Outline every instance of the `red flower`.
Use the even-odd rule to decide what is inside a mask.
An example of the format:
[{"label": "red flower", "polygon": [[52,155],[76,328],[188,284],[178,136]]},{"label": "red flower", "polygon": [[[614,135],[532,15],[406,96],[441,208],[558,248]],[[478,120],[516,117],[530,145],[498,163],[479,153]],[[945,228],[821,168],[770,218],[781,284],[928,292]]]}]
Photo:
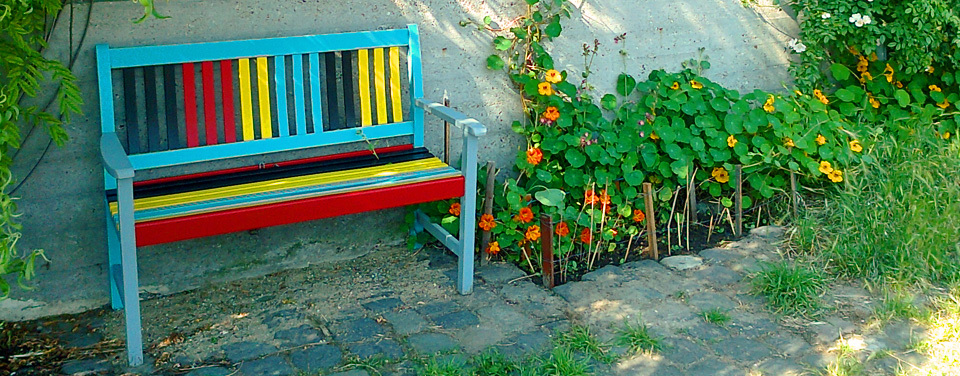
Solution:
[{"label": "red flower", "polygon": [[592,233],[591,233],[589,228],[584,228],[582,232],[581,231],[580,239],[582,242],[587,244],[591,243],[592,239]]},{"label": "red flower", "polygon": [[530,147],[526,152],[527,162],[533,165],[537,165],[542,161],[543,157],[542,151],[538,148]]},{"label": "red flower", "polygon": [[491,214],[483,214],[480,220],[478,226],[485,231],[489,231],[497,226],[497,224],[494,218]]},{"label": "red flower", "polygon": [[570,231],[569,227],[565,222],[561,222],[556,225],[556,227],[555,231],[558,236],[563,237],[569,235]]},{"label": "red flower", "polygon": [[633,211],[633,220],[638,223],[644,221],[645,217],[645,213],[641,210],[637,209]]},{"label": "red flower", "polygon": [[531,209],[527,207],[525,207],[521,209],[519,213],[514,219],[522,223],[529,223],[527,222],[533,221],[532,220],[534,216]]},{"label": "red flower", "polygon": [[596,204],[600,199],[596,195],[593,189],[585,191],[584,201],[584,204],[587,205]]},{"label": "red flower", "polygon": [[455,202],[450,205],[450,206],[448,210],[449,213],[455,216],[459,216],[461,211],[461,207],[460,203]]},{"label": "red flower", "polygon": [[543,117],[551,121],[555,121],[559,118],[560,114],[556,106],[550,106],[546,108],[546,109],[542,114]]},{"label": "red flower", "polygon": [[485,252],[491,255],[495,255],[501,251],[500,247],[498,243],[499,242],[494,241],[489,243],[487,249],[486,247]]},{"label": "red flower", "polygon": [[540,227],[537,225],[533,225],[529,227],[528,227],[525,234],[525,239],[530,241],[534,241],[538,240],[541,236],[540,231]]}]

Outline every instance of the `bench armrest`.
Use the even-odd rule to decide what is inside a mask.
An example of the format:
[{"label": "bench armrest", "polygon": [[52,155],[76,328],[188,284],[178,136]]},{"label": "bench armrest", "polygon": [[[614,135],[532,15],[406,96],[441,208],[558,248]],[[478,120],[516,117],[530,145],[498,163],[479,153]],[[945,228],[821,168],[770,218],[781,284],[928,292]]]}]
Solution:
[{"label": "bench armrest", "polygon": [[487,131],[486,127],[478,121],[463,114],[451,108],[445,106],[439,103],[427,101],[420,99],[416,99],[416,105],[422,108],[427,112],[447,122],[452,123],[459,127],[464,128],[467,133],[472,136],[477,137],[485,135]]},{"label": "bench armrest", "polygon": [[134,170],[130,161],[118,139],[116,133],[111,132],[102,134],[100,142],[101,156],[105,169],[109,174],[118,179],[128,179],[134,177]]}]

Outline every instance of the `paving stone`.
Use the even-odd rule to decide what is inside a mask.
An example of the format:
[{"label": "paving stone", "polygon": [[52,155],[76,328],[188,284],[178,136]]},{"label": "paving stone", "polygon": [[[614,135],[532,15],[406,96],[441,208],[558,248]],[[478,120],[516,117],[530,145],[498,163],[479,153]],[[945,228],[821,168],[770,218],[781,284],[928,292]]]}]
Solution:
[{"label": "paving stone", "polygon": [[342,360],[342,352],[338,347],[330,345],[317,345],[305,349],[293,351],[289,354],[293,366],[300,370],[310,372],[322,369],[328,369],[339,365]]},{"label": "paving stone", "polygon": [[[667,269],[657,261],[646,259],[647,260],[636,261],[625,263],[620,265],[620,268],[624,271],[643,271],[647,273],[668,273]],[[645,274],[641,273],[631,272],[633,273],[623,273],[626,274]]]},{"label": "paving stone", "polygon": [[262,359],[247,361],[243,362],[239,368],[238,375],[249,376],[283,376],[294,375],[295,372],[288,362],[279,356],[272,356]]},{"label": "paving stone", "polygon": [[732,310],[738,307],[738,303],[727,297],[727,296],[711,292],[700,292],[702,293],[697,293],[687,298],[687,303],[691,305],[700,312],[718,308],[724,310]]},{"label": "paving stone", "polygon": [[808,327],[814,335],[814,339],[817,343],[824,344],[830,344],[839,339],[841,335],[849,334],[856,330],[856,326],[852,323],[844,319],[833,317],[819,322],[811,323]]},{"label": "paving stone", "polygon": [[804,367],[792,360],[779,358],[771,358],[765,360],[755,367],[761,371],[763,375],[792,376],[799,376],[804,374]]},{"label": "paving stone", "polygon": [[551,344],[551,339],[547,334],[540,331],[531,331],[533,332],[520,333],[507,339],[497,346],[499,352],[507,356],[522,357],[535,352],[539,352],[546,349]]},{"label": "paving stone", "polygon": [[477,269],[480,278],[489,283],[498,284],[503,284],[515,279],[527,275],[525,273],[512,264],[506,263],[494,263],[484,265],[478,268]]},{"label": "paving stone", "polygon": [[790,333],[785,333],[782,328],[776,335],[768,337],[764,341],[775,348],[777,350],[783,355],[789,357],[795,357],[812,350],[811,345],[798,336]]},{"label": "paving stone", "polygon": [[749,231],[750,235],[772,239],[777,239],[781,237],[785,232],[785,228],[781,226],[776,226],[771,225],[767,226],[763,226],[755,228]]},{"label": "paving stone", "polygon": [[293,309],[285,309],[269,313],[260,321],[269,328],[272,329],[287,321],[296,320],[302,317],[302,316],[297,310]]},{"label": "paving stone", "polygon": [[224,352],[226,357],[230,362],[235,363],[242,361],[261,357],[268,354],[278,351],[277,347],[264,343],[245,341],[244,342],[234,343],[225,345],[221,348]]},{"label": "paving stone", "polygon": [[828,366],[837,361],[837,357],[836,353],[824,353],[812,352],[808,354],[801,357],[797,360],[799,363],[807,365],[814,368],[823,368]]},{"label": "paving stone", "polygon": [[616,280],[619,276],[623,274],[622,270],[618,267],[613,265],[607,265],[603,267],[591,272],[584,274],[581,279],[583,281],[609,281]]},{"label": "paving stone", "polygon": [[422,305],[416,308],[416,312],[417,311],[425,316],[430,317],[437,316],[457,311],[462,309],[459,305],[450,301],[445,302],[435,302]]},{"label": "paving stone", "polygon": [[736,321],[728,325],[730,330],[738,332],[742,335],[749,338],[765,337],[766,336],[779,334],[780,328],[776,323],[771,320],[764,318],[758,320],[753,322]]},{"label": "paving stone", "polygon": [[738,252],[726,249],[716,248],[712,248],[699,252],[699,255],[703,260],[715,263],[724,263],[730,261],[740,260],[746,257]]},{"label": "paving stone", "polygon": [[479,309],[477,312],[482,325],[496,326],[506,333],[527,330],[535,325],[535,321],[528,316],[521,313],[514,307],[501,303],[497,303]]},{"label": "paving stone", "polygon": [[[614,375],[633,376],[682,376],[684,374],[676,368],[665,364],[659,359],[644,354],[641,354],[621,359],[613,368],[610,373]],[[602,374],[605,372],[598,372]]]},{"label": "paving stone", "polygon": [[742,337],[721,338],[716,344],[711,346],[719,355],[728,357],[737,361],[743,362],[754,363],[772,355],[773,351],[763,343],[755,340]]},{"label": "paving stone", "polygon": [[338,328],[339,332],[336,336],[337,340],[344,342],[356,342],[376,337],[385,334],[384,328],[374,320],[369,318],[362,318],[343,322]]},{"label": "paving stone", "polygon": [[457,311],[434,317],[432,321],[439,326],[445,329],[459,329],[479,325],[479,319],[474,313],[467,311]]},{"label": "paving stone", "polygon": [[664,258],[659,262],[666,267],[673,270],[680,271],[688,270],[700,267],[703,263],[701,258],[695,256],[685,255],[680,255],[676,256],[672,256]]},{"label": "paving stone", "polygon": [[729,331],[725,328],[712,323],[702,322],[684,330],[684,333],[693,338],[703,341],[714,341],[721,337],[724,337],[730,335]]},{"label": "paving stone", "polygon": [[922,327],[908,321],[899,320],[895,322],[889,323],[884,326],[882,330],[883,336],[883,340],[890,348],[899,349],[904,349],[912,343],[918,340],[925,340],[928,336],[926,330]]},{"label": "paving stone", "polygon": [[664,341],[664,347],[661,352],[663,357],[678,365],[688,365],[697,362],[702,358],[704,354],[711,351],[694,342],[684,338],[669,338]]},{"label": "paving stone", "polygon": [[570,322],[566,320],[557,320],[555,321],[549,322],[542,325],[541,324],[541,328],[548,333],[564,332],[568,330],[571,326]]},{"label": "paving stone", "polygon": [[686,371],[686,375],[693,376],[741,376],[747,373],[731,364],[726,363],[714,358],[707,358],[702,361],[692,366]]},{"label": "paving stone", "polygon": [[362,304],[363,307],[369,310],[373,311],[377,313],[382,313],[394,310],[400,307],[404,304],[400,299],[396,298],[385,298]]},{"label": "paving stone", "polygon": [[439,269],[456,268],[456,263],[457,261],[455,257],[452,253],[448,253],[445,249],[434,248],[430,247],[426,252],[429,256],[429,267],[435,269]]},{"label": "paving stone", "polygon": [[387,339],[382,340],[352,344],[348,346],[348,351],[363,359],[375,357],[382,357],[386,359],[394,360],[402,358],[404,354],[398,342]]},{"label": "paving stone", "polygon": [[105,361],[94,359],[87,359],[85,360],[77,360],[64,363],[61,368],[61,372],[66,375],[92,375],[110,372],[113,368]]},{"label": "paving stone", "polygon": [[552,291],[561,297],[566,301],[570,303],[575,303],[587,299],[595,295],[590,292],[597,292],[594,287],[587,284],[576,282],[569,282],[555,287]]},{"label": "paving stone", "polygon": [[465,351],[469,353],[477,353],[491,346],[496,344],[504,338],[503,333],[495,327],[481,326],[469,328],[459,332],[455,336]]},{"label": "paving stone", "polygon": [[355,370],[350,370],[348,371],[335,373],[330,375],[331,376],[370,376],[368,372],[366,370],[354,369]]},{"label": "paving stone", "polygon": [[740,274],[724,266],[714,265],[692,272],[691,277],[707,282],[710,286],[727,286],[738,282],[743,278]]},{"label": "paving stone", "polygon": [[193,370],[186,374],[186,376],[226,376],[230,375],[234,372],[224,367],[206,367]]},{"label": "paving stone", "polygon": [[319,342],[322,338],[322,334],[316,329],[309,325],[304,324],[298,327],[279,331],[274,334],[274,339],[281,341],[285,347],[297,346]]},{"label": "paving stone", "polygon": [[429,355],[441,352],[453,350],[458,348],[456,341],[448,335],[439,333],[420,333],[409,336],[407,340],[408,344],[418,353],[422,355]]},{"label": "paving stone", "polygon": [[395,333],[402,335],[408,335],[419,332],[426,328],[428,325],[427,321],[420,314],[413,310],[405,310],[398,312],[387,312],[383,314],[384,319],[393,326]]}]

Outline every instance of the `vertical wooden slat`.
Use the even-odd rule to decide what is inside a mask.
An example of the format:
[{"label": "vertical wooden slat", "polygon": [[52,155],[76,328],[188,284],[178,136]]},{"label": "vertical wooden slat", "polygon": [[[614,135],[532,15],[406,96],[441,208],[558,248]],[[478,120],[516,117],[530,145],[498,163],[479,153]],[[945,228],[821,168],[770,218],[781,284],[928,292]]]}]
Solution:
[{"label": "vertical wooden slat", "polygon": [[349,51],[343,51],[341,54],[341,60],[343,79],[344,117],[344,127],[353,127],[357,125],[356,116],[356,93],[354,79],[355,74],[353,66],[354,56],[357,52]]},{"label": "vertical wooden slat", "polygon": [[412,24],[408,26],[409,36],[408,59],[408,72],[410,91],[411,114],[414,127],[414,147],[423,147],[424,143],[424,110],[414,105],[417,99],[423,98],[422,78],[419,33],[418,25]]},{"label": "vertical wooden slat", "polygon": [[384,63],[384,53],[383,48],[377,48],[373,50],[374,52],[374,73],[377,109],[377,124],[388,124],[386,104],[386,75]]},{"label": "vertical wooden slat", "polygon": [[[323,132],[323,122],[322,109],[324,102],[321,98],[321,84],[319,55],[316,53],[309,54],[309,65],[310,87],[311,108],[313,123],[313,133],[319,133]],[[338,120],[334,120],[337,112],[336,78],[336,66],[335,61],[328,58],[334,54],[328,52],[326,62],[327,65],[325,75],[328,85],[328,99],[327,97],[328,108],[331,112],[330,118],[331,124],[336,124]],[[304,134],[306,134],[306,127],[304,126]],[[330,85],[332,82],[332,91]]]},{"label": "vertical wooden slat", "polygon": [[221,98],[223,115],[224,133],[225,143],[236,142],[235,107],[234,102],[232,71],[232,64],[231,60],[220,60],[221,80]]},{"label": "vertical wooden slat", "polygon": [[393,118],[393,122],[403,122],[402,109],[402,99],[400,81],[400,70],[399,47],[389,47],[389,54],[390,76],[391,106]]},{"label": "vertical wooden slat", "polygon": [[175,65],[165,65],[163,71],[164,79],[164,99],[165,119],[167,134],[167,150],[171,150],[180,148],[179,137],[179,129],[178,114],[176,102],[176,96]]},{"label": "vertical wooden slat", "polygon": [[250,75],[250,64],[248,58],[242,58],[238,60],[238,76],[240,87],[241,117],[242,129],[242,137],[243,141],[254,140],[252,101]]},{"label": "vertical wooden slat", "polygon": [[260,128],[261,138],[264,139],[272,138],[272,123],[271,106],[269,92],[269,82],[268,61],[266,57],[256,57],[257,71],[257,90],[259,102]]},{"label": "vertical wooden slat", "polygon": [[135,68],[128,68],[122,70],[124,97],[124,109],[127,138],[127,153],[134,154],[140,153],[138,118],[137,103],[137,96],[135,72]]},{"label": "vertical wooden slat", "polygon": [[[483,214],[488,215],[492,215],[494,189],[496,172],[495,167],[495,162],[489,160],[486,165],[486,171],[487,175],[486,178],[484,204]],[[481,240],[480,247],[483,248],[487,247],[491,238],[491,232],[488,230],[483,230],[481,236]],[[489,261],[490,259],[490,254],[485,253],[484,260]]]},{"label": "vertical wooden slat", "polygon": [[554,253],[553,246],[554,232],[552,219],[546,214],[542,214],[540,219],[541,237],[541,263],[543,283],[544,287],[551,289],[555,286],[554,267]]},{"label": "vertical wooden slat", "polygon": [[302,135],[306,134],[305,104],[303,78],[302,59],[302,55],[292,55],[292,66],[293,72],[292,72],[294,91],[294,100],[295,122],[296,135]]},{"label": "vertical wooden slat", "polygon": [[276,91],[278,131],[280,137],[285,137],[289,136],[289,127],[287,115],[287,103],[286,80],[285,66],[286,62],[286,56],[281,55],[274,58],[275,73],[274,78]]},{"label": "vertical wooden slat", "polygon": [[370,97],[368,50],[357,50],[358,58],[358,85],[360,104],[361,126],[367,126],[372,125],[372,115]]},{"label": "vertical wooden slat", "polygon": [[[343,121],[340,114],[341,113],[337,98],[339,92],[337,82],[337,70],[336,68],[337,60],[334,52],[329,52],[324,54],[325,62],[325,75],[327,90],[327,100],[325,101],[328,110],[329,126],[330,130],[343,128]],[[314,106],[319,106],[319,95],[315,97],[311,94],[311,101]],[[311,81],[313,81],[313,73],[312,69],[316,65],[312,63],[313,54],[311,54]],[[322,130],[323,127],[315,126],[315,131]],[[320,82],[318,77],[316,82]]]},{"label": "vertical wooden slat", "polygon": [[797,178],[795,172],[791,171],[790,177],[791,197],[791,202],[792,212],[794,219],[798,219],[798,210],[799,198],[797,190]]},{"label": "vertical wooden slat", "polygon": [[646,214],[645,218],[648,244],[652,256],[654,260],[659,260],[659,254],[656,233],[655,214],[654,209],[652,183],[642,183],[645,204]]},{"label": "vertical wooden slat", "polygon": [[213,145],[218,143],[217,120],[215,106],[215,93],[213,71],[213,62],[209,61],[201,62],[201,75],[204,113],[204,124],[206,141],[206,145]]},{"label": "vertical wooden slat", "polygon": [[144,90],[146,123],[148,140],[148,148],[150,152],[159,151],[161,147],[160,144],[160,134],[159,113],[157,101],[156,82],[156,66],[148,66],[143,68],[144,82]]},{"label": "vertical wooden slat", "polygon": [[182,74],[184,97],[185,130],[188,147],[195,147],[199,145],[196,94],[194,63],[184,63],[182,66]]},{"label": "vertical wooden slat", "polygon": [[735,179],[736,183],[735,202],[736,219],[735,230],[735,235],[738,237],[742,236],[742,169],[742,165],[735,165]]}]

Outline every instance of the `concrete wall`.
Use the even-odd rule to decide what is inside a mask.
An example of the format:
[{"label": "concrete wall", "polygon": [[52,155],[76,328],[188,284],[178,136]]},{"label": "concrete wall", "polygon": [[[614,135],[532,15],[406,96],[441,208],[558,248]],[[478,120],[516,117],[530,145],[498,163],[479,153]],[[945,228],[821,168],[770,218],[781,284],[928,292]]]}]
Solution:
[{"label": "concrete wall", "polygon": [[[518,101],[503,73],[486,71],[483,61],[490,52],[490,34],[458,26],[462,19],[478,20],[489,14],[502,27],[524,9],[524,0],[356,0],[352,1],[212,0],[177,0],[157,3],[162,13],[173,18],[130,24],[143,10],[129,1],[95,2],[89,26],[75,69],[85,98],[84,113],[67,126],[71,139],[67,147],[50,149],[18,192],[24,228],[20,249],[44,248],[52,262],[40,268],[34,291],[15,290],[11,299],[0,302],[0,320],[14,320],[89,309],[108,303],[101,170],[98,157],[99,117],[93,46],[99,43],[121,46],[196,42],[396,28],[415,22],[421,26],[426,97],[438,100],[447,90],[455,107],[485,123],[491,130],[481,147],[482,159],[496,160],[499,166],[509,165],[520,143],[508,124],[519,117]],[[737,89],[779,89],[788,78],[785,43],[796,30],[795,23],[775,7],[744,8],[739,0],[574,0],[573,19],[565,20],[563,36],[550,47],[559,66],[578,75],[582,67],[581,44],[598,39],[602,44],[591,79],[600,91],[611,92],[616,74],[624,70],[642,76],[657,68],[679,69],[681,61],[697,57],[697,48],[704,47],[713,65],[707,76]],[[318,262],[354,257],[403,241],[403,210],[390,210],[164,245],[140,249],[140,277],[147,297],[185,290],[206,283],[259,275]],[[48,138],[36,132],[16,160],[16,173],[22,177],[39,158]],[[65,59],[71,34],[65,16],[54,32],[48,55]],[[428,120],[426,143],[436,151],[442,143],[440,123]],[[88,4],[75,5],[74,42],[79,41]],[[613,42],[614,36],[628,33],[624,47]],[[618,53],[622,47],[629,53],[625,59]]]}]

